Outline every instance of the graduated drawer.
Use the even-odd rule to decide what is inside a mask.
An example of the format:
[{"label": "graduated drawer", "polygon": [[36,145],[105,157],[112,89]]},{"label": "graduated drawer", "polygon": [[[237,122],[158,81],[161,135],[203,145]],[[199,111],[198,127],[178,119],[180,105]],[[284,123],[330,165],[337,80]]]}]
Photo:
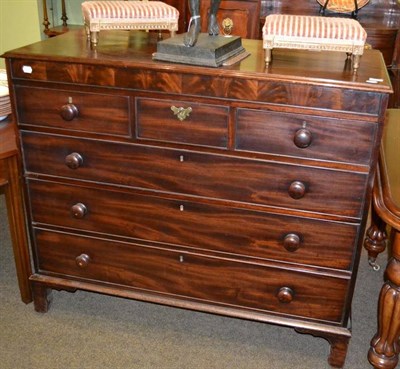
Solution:
[{"label": "graduated drawer", "polygon": [[139,138],[178,143],[182,143],[214,147],[226,147],[228,138],[228,126],[229,108],[224,106],[201,104],[189,101],[169,100],[162,100],[139,98],[136,101],[136,114],[137,136]]},{"label": "graduated drawer", "polygon": [[225,253],[265,259],[271,259],[297,263],[349,270],[351,266],[354,243],[358,226],[354,225],[272,214],[182,200],[168,199],[160,197],[98,189],[87,187],[61,184],[52,182],[29,180],[29,190],[33,222],[107,234],[111,234],[167,244],[174,244],[186,247],[212,250]]},{"label": "graduated drawer", "polygon": [[308,158],[368,165],[370,161],[372,148],[375,137],[376,123],[334,119],[315,116],[273,112],[245,109],[238,109],[236,117],[236,149],[246,151],[269,153]]},{"label": "graduated drawer", "polygon": [[130,136],[129,111],[129,98],[125,96],[112,95],[88,93],[84,93],[68,90],[59,90],[19,86],[15,86],[18,111],[18,123],[50,127],[86,132],[92,132],[102,134],[109,134],[121,136]]},{"label": "graduated drawer", "polygon": [[51,175],[155,190],[264,205],[268,205],[355,217],[360,217],[361,204],[364,197],[366,182],[366,174],[305,167],[266,161],[246,159],[222,155],[217,155],[188,151],[102,141],[96,141],[34,133],[22,132],[26,171]]},{"label": "graduated drawer", "polygon": [[302,317],[340,323],[342,319],[344,302],[348,286],[348,279],[282,269],[275,266],[267,266],[242,262],[175,250],[141,246],[133,244],[79,236],[70,234],[36,230],[36,242],[37,267],[40,272],[57,274],[121,285],[147,291],[153,291],[181,298],[189,298],[226,305],[279,313],[284,315]]}]

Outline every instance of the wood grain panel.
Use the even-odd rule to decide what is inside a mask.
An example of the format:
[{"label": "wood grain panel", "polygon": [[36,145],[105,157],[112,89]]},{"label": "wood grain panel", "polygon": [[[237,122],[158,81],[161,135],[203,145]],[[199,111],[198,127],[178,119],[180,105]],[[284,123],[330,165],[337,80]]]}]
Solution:
[{"label": "wood grain panel", "polygon": [[[372,150],[370,143],[374,140],[377,124],[367,122],[333,119],[303,115],[297,115],[246,109],[238,109],[236,117],[236,148],[240,150],[274,153],[284,155],[335,161],[341,162],[369,164]],[[310,145],[301,149],[294,143],[295,135],[302,129],[310,133]],[[357,137],[357,145],[354,145],[354,137]]]},{"label": "wood grain panel", "polygon": [[[221,199],[264,205],[269,205],[353,217],[357,218],[361,216],[361,207],[366,188],[367,174],[340,171],[293,165],[286,165],[279,162],[236,158],[232,156],[216,155],[191,151],[161,148],[121,143],[104,142],[31,133],[23,133],[25,167],[27,171],[90,181],[111,183],[118,185]],[[79,153],[83,159],[83,163],[78,169],[71,169],[64,164],[66,156],[75,152]],[[298,199],[292,198],[288,193],[291,185],[298,180],[304,184],[304,196]]]},{"label": "wood grain panel", "polygon": [[[226,148],[228,140],[228,128],[229,108],[221,105],[202,104],[191,101],[179,100],[164,100],[136,98],[136,113],[137,137],[142,138],[168,142],[182,143],[186,143],[205,146]],[[186,109],[190,109],[188,116],[181,120],[171,111],[172,107]]]},{"label": "wood grain panel", "polygon": [[[65,185],[49,182],[29,180],[30,202],[35,223],[54,225],[69,228],[130,237],[159,243],[172,244],[193,248],[211,250],[236,255],[349,270],[352,262],[352,252],[358,226],[354,225],[272,214],[182,200],[168,199],[156,196],[146,196],[139,194],[102,190],[79,186]],[[296,234],[300,240],[297,250],[289,250],[285,248],[284,238],[290,234]],[[72,207],[78,203],[83,204],[88,212],[81,218],[72,216]]]},{"label": "wood grain panel", "polygon": [[[130,136],[129,98],[126,96],[121,96],[90,93],[81,93],[76,91],[66,90],[25,87],[17,87],[16,92],[18,108],[18,123],[58,128],[84,132],[91,132],[103,134],[110,134],[124,136]],[[70,121],[63,119],[61,115],[62,108],[68,104],[73,104],[77,110],[77,116]]]},{"label": "wood grain panel", "polygon": [[258,100],[288,105],[294,105],[308,107],[322,107],[326,109],[337,110],[342,110],[350,112],[359,112],[373,114],[377,115],[380,99],[380,95],[372,92],[358,91],[345,91],[335,88],[321,88],[318,86],[303,86],[289,83],[277,82],[260,82],[258,92]]},{"label": "wood grain panel", "polygon": [[[222,259],[189,253],[135,245],[37,230],[35,235],[38,254],[38,266],[41,271],[118,284],[183,297],[188,297],[210,302],[242,307],[293,316],[324,320],[338,323],[342,322],[343,302],[348,286],[348,280],[316,275],[253,264],[243,263],[227,259]],[[290,288],[293,292],[293,300],[289,303],[280,302],[276,296],[282,287]],[[88,256],[88,266],[79,268],[75,258],[83,254]]]},{"label": "wood grain panel", "polygon": [[[299,76],[297,83],[286,82],[279,79],[282,72],[288,69],[293,69],[297,64],[308,63],[302,57],[301,53],[288,53],[283,56],[283,64],[276,56],[270,70],[264,71],[265,65],[263,58],[248,61],[251,65],[251,69],[262,68],[265,74],[262,79],[256,77],[253,72],[245,76],[241,73],[237,74],[224,69],[224,73],[216,73],[212,70],[207,74],[200,74],[191,72],[179,73],[172,71],[162,71],[142,68],[134,69],[105,67],[100,65],[94,67],[81,64],[68,64],[52,62],[39,63],[35,61],[17,60],[13,62],[13,71],[19,78],[48,81],[60,81],[90,85],[145,90],[149,91],[194,96],[225,98],[232,100],[252,101],[331,110],[379,115],[380,94],[375,92],[362,91],[357,84],[357,89],[333,87],[329,80],[323,79],[327,86],[304,83],[305,79],[304,75]],[[23,65],[32,66],[33,72],[28,74],[22,72]],[[377,75],[374,69],[366,78],[372,75],[381,78],[386,78],[382,74]],[[328,68],[324,63],[324,69]]]}]

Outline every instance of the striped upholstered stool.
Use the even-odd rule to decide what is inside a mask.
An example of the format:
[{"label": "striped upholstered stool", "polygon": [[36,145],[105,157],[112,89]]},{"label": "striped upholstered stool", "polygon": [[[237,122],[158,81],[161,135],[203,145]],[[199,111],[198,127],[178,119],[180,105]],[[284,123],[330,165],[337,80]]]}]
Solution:
[{"label": "striped upholstered stool", "polygon": [[87,1],[82,3],[82,11],[87,34],[93,46],[97,46],[99,31],[104,30],[169,30],[172,37],[178,29],[178,25],[179,13],[177,9],[160,1]]},{"label": "striped upholstered stool", "polygon": [[363,53],[367,35],[365,30],[356,20],[347,18],[292,15],[274,14],[266,17],[265,23],[263,29],[263,46],[266,51],[265,59],[267,67],[272,59],[272,48],[279,48],[334,51],[346,52],[349,55],[353,55],[353,70],[356,72],[359,66],[360,58]]}]

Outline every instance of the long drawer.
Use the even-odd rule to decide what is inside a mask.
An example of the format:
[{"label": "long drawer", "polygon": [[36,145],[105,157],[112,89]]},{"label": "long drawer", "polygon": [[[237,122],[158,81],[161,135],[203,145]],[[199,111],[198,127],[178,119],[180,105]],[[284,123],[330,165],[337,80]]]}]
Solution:
[{"label": "long drawer", "polygon": [[154,242],[200,249],[207,249],[224,253],[257,258],[278,260],[296,263],[349,270],[352,262],[352,252],[358,226],[354,225],[272,214],[228,207],[165,198],[154,196],[90,188],[44,181],[29,180],[29,190],[33,222],[68,228],[135,238]]},{"label": "long drawer", "polygon": [[348,172],[285,164],[273,161],[254,160],[222,155],[216,155],[196,152],[129,144],[81,139],[36,133],[22,132],[26,171],[45,174],[140,188],[257,204],[274,206],[353,217],[357,218],[361,217],[361,202],[364,197],[367,177],[365,173]]},{"label": "long drawer", "polygon": [[102,134],[110,134],[120,136],[129,136],[131,132],[129,113],[129,98],[124,96],[89,93],[85,93],[68,90],[55,90],[51,89],[16,86],[16,94],[18,109],[18,119],[19,123],[65,129],[75,131],[90,132]]},{"label": "long drawer", "polygon": [[59,275],[118,284],[139,289],[222,304],[278,313],[282,315],[301,317],[340,323],[343,317],[343,304],[348,286],[348,280],[267,266],[247,263],[186,252],[141,246],[133,244],[82,237],[76,235],[36,230],[36,240],[38,267],[42,273],[55,273]]},{"label": "long drawer", "polygon": [[[371,143],[374,139],[377,123],[335,119],[322,117],[247,109],[238,109],[236,117],[236,146],[238,150],[272,153],[282,155],[360,164],[368,165],[371,159]],[[353,142],[356,136],[357,142]]]}]

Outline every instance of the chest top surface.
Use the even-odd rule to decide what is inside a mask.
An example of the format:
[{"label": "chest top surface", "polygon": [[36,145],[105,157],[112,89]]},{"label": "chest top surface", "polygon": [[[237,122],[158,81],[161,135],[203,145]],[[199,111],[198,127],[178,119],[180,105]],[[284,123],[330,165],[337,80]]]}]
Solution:
[{"label": "chest top surface", "polygon": [[[360,69],[357,74],[353,74],[351,66],[346,64],[346,54],[337,52],[285,51],[277,51],[272,64],[266,69],[264,59],[264,52],[261,40],[243,40],[243,46],[251,55],[235,65],[216,68],[194,66],[153,60],[152,55],[157,49],[157,35],[134,31],[109,31],[102,33],[102,39],[96,50],[92,50],[83,30],[76,30],[65,34],[7,52],[2,56],[16,60],[29,59],[30,61],[53,62],[97,66],[102,68],[121,69],[148,71],[156,71],[160,73],[187,75],[196,75],[217,80],[220,78],[242,80],[286,81],[300,84],[315,85],[388,93],[392,91],[390,81],[380,52],[373,50],[367,50],[362,58]],[[119,87],[117,81],[103,72],[103,77],[98,79],[96,83]],[[378,84],[366,83],[370,78],[379,79]],[[14,73],[12,77],[21,77]],[[47,71],[47,75],[52,74]]]}]

